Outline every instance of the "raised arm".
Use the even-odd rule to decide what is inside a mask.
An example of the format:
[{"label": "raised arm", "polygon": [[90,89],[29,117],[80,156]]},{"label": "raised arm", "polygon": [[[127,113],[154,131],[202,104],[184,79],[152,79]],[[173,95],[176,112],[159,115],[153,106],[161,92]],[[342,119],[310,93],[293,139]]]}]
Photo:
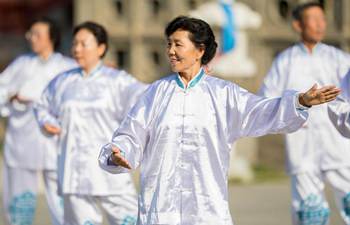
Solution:
[{"label": "raised arm", "polygon": [[233,140],[236,138],[247,136],[260,136],[272,133],[287,133],[294,132],[302,126],[308,117],[307,108],[316,105],[334,100],[339,93],[341,91],[333,86],[328,86],[318,89],[315,84],[311,89],[304,93],[298,93],[294,91],[285,91],[281,98],[266,98],[257,96],[250,93],[243,89],[236,87],[232,97],[233,101],[231,107],[234,112],[234,107],[238,108],[238,117],[232,122],[232,126],[238,123],[240,128],[238,134],[231,134]]}]

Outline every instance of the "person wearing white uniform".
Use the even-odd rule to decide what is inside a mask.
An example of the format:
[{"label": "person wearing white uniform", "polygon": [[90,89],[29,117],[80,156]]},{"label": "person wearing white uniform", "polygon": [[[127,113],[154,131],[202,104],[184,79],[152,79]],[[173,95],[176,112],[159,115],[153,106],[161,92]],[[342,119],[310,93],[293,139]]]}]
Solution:
[{"label": "person wearing white uniform", "polygon": [[59,43],[59,30],[53,21],[47,18],[35,20],[27,34],[28,41],[30,42],[33,53],[22,55],[15,59],[0,75],[0,110],[1,116],[9,117],[6,130],[4,148],[3,181],[3,197],[5,213],[5,223],[13,225],[25,224],[29,225],[33,223],[34,214],[35,214],[39,175],[43,175],[45,187],[45,192],[51,216],[52,223],[56,225],[62,224],[63,216],[62,200],[57,193],[57,177],[56,170],[57,166],[56,162],[57,152],[57,139],[43,135],[35,119],[33,109],[33,105],[40,99],[41,93],[50,81],[59,73],[63,71],[74,67],[75,63],[72,59],[65,57],[59,53],[55,52]]},{"label": "person wearing white uniform", "polygon": [[100,168],[97,159],[100,148],[104,145],[108,138],[119,125],[127,111],[147,86],[135,79],[124,71],[120,71],[103,65],[101,61],[107,50],[108,37],[106,31],[101,25],[91,22],[86,22],[75,27],[72,52],[80,67],[63,73],[56,77],[49,85],[43,94],[41,101],[36,107],[36,114],[41,127],[49,133],[59,136],[59,154],[58,165],[59,189],[64,197],[64,225],[102,224],[102,210],[106,213],[110,224],[127,225],[135,224],[137,212],[137,194],[130,174],[123,174],[119,176],[113,176]]},{"label": "person wearing white uniform", "polygon": [[[350,213],[345,210],[350,204],[349,194],[350,188],[350,142],[340,135],[333,126],[327,114],[327,106],[323,105],[309,110],[310,118],[299,131],[286,135],[287,170],[291,178],[292,202],[292,219],[294,224],[328,224],[330,211],[324,195],[325,179],[329,182],[335,193],[336,200],[342,217],[346,224],[350,224]],[[293,89],[300,91],[313,84],[326,85],[330,84],[339,86],[341,80],[350,67],[350,56],[337,48],[322,43],[326,27],[324,11],[319,3],[307,3],[297,7],[293,12],[294,17],[293,26],[301,35],[301,42],[290,47],[278,55],[264,81],[259,94],[268,97],[282,96],[284,90]]]},{"label": "person wearing white uniform", "polygon": [[[342,91],[335,101],[328,105],[328,113],[331,120],[336,129],[340,132],[340,134],[347,138],[350,138],[350,84],[350,69],[349,71],[345,77],[342,81],[341,85],[341,89]],[[347,206],[350,208],[350,205]],[[350,189],[349,187],[349,191],[350,193]]]},{"label": "person wearing white uniform", "polygon": [[233,142],[242,137],[249,136],[260,136],[269,133],[293,132],[303,125],[308,115],[306,107],[334,99],[339,90],[334,87],[326,87],[319,89],[312,88],[308,92],[299,94],[294,91],[286,91],[282,98],[269,99],[254,95],[233,83],[206,74],[203,68],[215,55],[217,45],[213,32],[207,23],[196,18],[178,17],[169,23],[165,31],[168,42],[167,52],[172,70],[176,73],[153,83],[141,97],[115,132],[112,141],[102,148],[99,158],[100,166],[111,173],[123,173],[140,166],[141,175],[140,180],[141,186],[139,204],[138,224],[145,225],[156,224],[179,225],[227,225],[232,223],[228,205],[228,192],[227,175],[229,164],[229,153]]}]

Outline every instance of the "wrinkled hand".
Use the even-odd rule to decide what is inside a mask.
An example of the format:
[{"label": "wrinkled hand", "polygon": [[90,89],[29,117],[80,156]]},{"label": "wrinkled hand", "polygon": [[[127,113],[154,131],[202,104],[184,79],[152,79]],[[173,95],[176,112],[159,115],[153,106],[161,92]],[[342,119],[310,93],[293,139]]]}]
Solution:
[{"label": "wrinkled hand", "polygon": [[48,123],[44,124],[42,128],[44,129],[44,131],[51,135],[57,135],[61,133],[61,129],[60,128],[53,125],[47,124]]},{"label": "wrinkled hand", "polygon": [[32,101],[28,99],[26,99],[22,97],[17,94],[16,94],[11,97],[10,98],[10,102],[16,101],[22,104],[28,104]]},{"label": "wrinkled hand", "polygon": [[333,85],[325,86],[321,88],[317,89],[317,84],[314,84],[312,88],[310,89],[305,93],[301,93],[299,96],[299,101],[301,105],[308,107],[310,107],[314,105],[317,105],[332,101],[340,94],[341,90],[335,86]]},{"label": "wrinkled hand", "polygon": [[112,145],[112,152],[113,152],[111,156],[111,159],[113,163],[119,166],[121,166],[128,169],[131,169],[131,167],[129,163],[124,157],[121,152],[118,148]]}]

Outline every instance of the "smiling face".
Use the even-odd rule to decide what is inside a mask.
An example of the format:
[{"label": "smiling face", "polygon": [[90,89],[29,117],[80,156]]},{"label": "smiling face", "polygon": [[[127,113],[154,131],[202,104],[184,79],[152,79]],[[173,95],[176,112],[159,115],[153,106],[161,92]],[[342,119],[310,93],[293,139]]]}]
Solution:
[{"label": "smiling face", "polygon": [[106,48],[107,47],[103,44],[99,45],[94,35],[89,30],[85,29],[81,29],[75,34],[72,48],[72,52],[73,56],[81,67],[85,70],[89,70],[90,69],[98,63],[104,52]]},{"label": "smiling face", "polygon": [[194,44],[190,39],[190,32],[183,30],[177,30],[168,37],[167,44],[167,53],[172,71],[175,72],[180,72],[178,73],[194,70],[198,70],[201,66],[201,59],[204,53],[204,48],[197,48]]}]

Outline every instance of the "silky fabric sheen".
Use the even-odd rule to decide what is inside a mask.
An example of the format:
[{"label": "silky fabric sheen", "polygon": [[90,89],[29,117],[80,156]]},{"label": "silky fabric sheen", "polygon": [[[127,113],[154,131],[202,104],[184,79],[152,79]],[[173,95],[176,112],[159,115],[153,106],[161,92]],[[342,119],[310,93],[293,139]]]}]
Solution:
[{"label": "silky fabric sheen", "polygon": [[[260,94],[267,97],[276,97],[282,95],[284,90],[293,89],[299,91],[306,91],[316,83],[320,86],[331,85],[340,86],[340,82],[350,68],[350,56],[346,53],[334,47],[319,42],[310,52],[301,42],[290,47],[281,53],[275,60],[260,89]],[[294,133],[286,135],[287,170],[289,174],[294,174],[314,171],[323,171],[331,169],[338,169],[350,166],[350,141],[341,136],[331,123],[327,113],[327,104],[312,107],[309,111],[310,116],[308,121],[301,129]]]},{"label": "silky fabric sheen", "polygon": [[342,90],[341,94],[337,97],[337,99],[328,105],[328,113],[331,120],[336,129],[338,130],[341,135],[347,138],[350,138],[350,69],[348,73],[342,81],[341,86],[341,90]]},{"label": "silky fabric sheen", "polygon": [[270,133],[292,132],[300,128],[307,118],[307,111],[297,110],[296,105],[297,94],[292,91],[286,92],[282,98],[269,99],[256,96],[250,93],[233,83],[206,75],[202,69],[186,88],[178,74],[174,74],[153,83],[142,96],[115,132],[112,141],[101,150],[99,159],[101,167],[112,173],[123,173],[129,170],[110,163],[111,147],[116,146],[121,150],[133,168],[140,166],[141,175],[140,177],[141,187],[139,199],[139,213],[138,224],[152,224],[191,225],[206,224],[227,225],[232,224],[228,203],[227,173],[229,166],[229,155],[232,143],[239,138],[247,136],[259,136]]},{"label": "silky fabric sheen", "polygon": [[131,178],[129,174],[124,174],[120,176],[113,176],[100,168],[97,160],[101,147],[108,141],[108,137],[112,135],[114,130],[118,127],[120,122],[132,104],[136,102],[137,97],[145,90],[146,85],[138,81],[124,71],[120,71],[109,67],[103,66],[101,62],[90,74],[85,74],[81,68],[74,69],[61,74],[49,84],[36,108],[36,112],[37,118],[41,126],[45,124],[53,124],[61,128],[59,139],[58,174],[59,184],[59,191],[65,194],[105,195],[120,194],[127,192],[134,191]]},{"label": "silky fabric sheen", "polygon": [[[57,138],[46,136],[41,133],[33,112],[33,106],[40,98],[42,92],[51,80],[60,73],[66,70],[76,67],[75,61],[69,58],[65,57],[59,53],[53,53],[47,60],[43,60],[37,54],[29,54],[23,55],[15,59],[0,75],[0,110],[2,116],[7,116],[8,120],[4,145],[4,155],[6,164],[12,167],[35,170],[40,169],[48,169],[52,170],[56,169],[57,147]],[[10,102],[10,97],[16,94],[32,103],[27,104],[22,104],[16,101]]]}]

